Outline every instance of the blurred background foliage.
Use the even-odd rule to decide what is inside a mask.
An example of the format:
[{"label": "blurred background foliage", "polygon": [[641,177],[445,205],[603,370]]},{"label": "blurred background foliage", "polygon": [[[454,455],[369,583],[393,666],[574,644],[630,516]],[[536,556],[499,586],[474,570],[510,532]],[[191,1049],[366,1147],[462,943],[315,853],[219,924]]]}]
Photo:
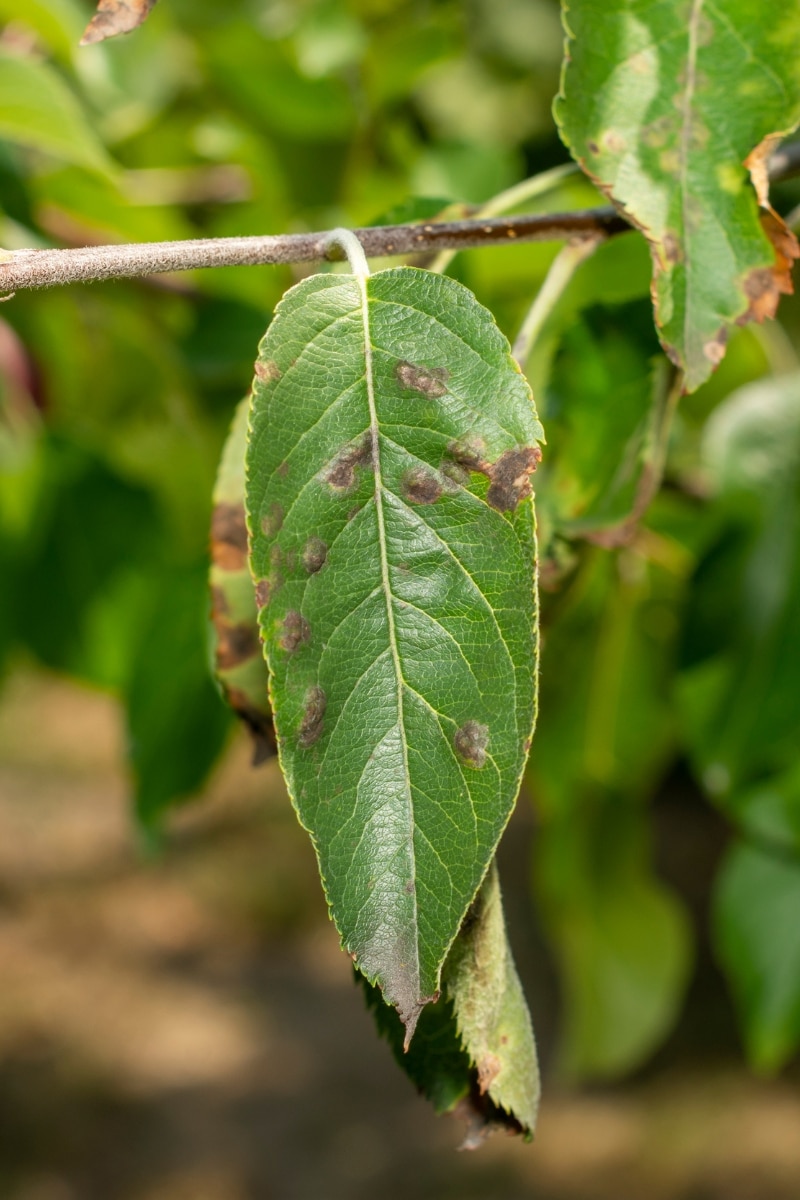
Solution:
[{"label": "blurred background foliage", "polygon": [[[561,1007],[557,1062],[574,1078],[610,1078],[641,1066],[667,1037],[683,1007],[705,920],[654,866],[654,812],[677,789],[684,809],[712,805],[725,823],[710,915],[714,952],[727,975],[747,1054],[762,1072],[783,1068],[800,1044],[800,309],[785,300],[779,324],[739,331],[713,380],[675,407],[674,380],[653,333],[646,243],[633,233],[606,243],[582,265],[544,325],[527,367],[549,442],[536,483],[542,556],[543,651],[540,717],[526,789],[534,814],[532,891],[557,968]],[[144,26],[129,37],[78,50],[92,5],[84,0],[0,0],[0,243],[7,248],[281,232],[425,217],[451,204],[480,205],[516,183],[566,160],[550,115],[563,50],[557,3],[543,0],[161,0]],[[0,310],[0,654],[5,672],[30,659],[118,694],[126,714],[132,792],[142,828],[153,836],[167,807],[196,793],[230,734],[230,721],[209,676],[206,577],[210,498],[216,462],[236,402],[248,389],[257,343],[283,290],[298,277],[288,269],[249,267],[17,295]],[[451,264],[512,340],[559,247],[554,244],[468,251]],[[589,183],[569,173],[526,205],[531,212],[579,208],[599,202]],[[797,183],[774,190],[784,212],[800,199]]]}]

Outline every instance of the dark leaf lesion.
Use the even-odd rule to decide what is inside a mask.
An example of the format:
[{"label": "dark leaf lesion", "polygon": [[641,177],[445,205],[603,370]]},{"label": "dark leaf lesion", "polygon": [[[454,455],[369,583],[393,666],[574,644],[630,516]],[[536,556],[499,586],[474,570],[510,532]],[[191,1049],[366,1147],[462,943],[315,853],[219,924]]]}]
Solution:
[{"label": "dark leaf lesion", "polygon": [[492,463],[485,458],[481,441],[469,442],[452,442],[448,448],[453,466],[448,473],[455,479],[458,472],[473,471],[483,474],[490,482],[486,498],[489,505],[501,512],[513,512],[520,503],[531,495],[532,489],[530,476],[535,472],[541,460],[542,455],[539,446],[523,446],[505,451]]},{"label": "dark leaf lesion", "polygon": [[415,391],[429,398],[437,398],[446,394],[448,390],[449,371],[444,367],[435,367],[431,368],[401,360],[395,368],[395,374],[398,381],[404,389]]},{"label": "dark leaf lesion", "polygon": [[298,733],[298,744],[304,748],[309,748],[318,740],[322,732],[324,718],[327,706],[327,698],[323,689],[318,685],[313,685],[306,694],[304,708]]},{"label": "dark leaf lesion", "polygon": [[334,491],[349,492],[355,487],[360,469],[370,465],[372,458],[372,440],[369,429],[356,440],[345,445],[321,473],[321,477]]}]

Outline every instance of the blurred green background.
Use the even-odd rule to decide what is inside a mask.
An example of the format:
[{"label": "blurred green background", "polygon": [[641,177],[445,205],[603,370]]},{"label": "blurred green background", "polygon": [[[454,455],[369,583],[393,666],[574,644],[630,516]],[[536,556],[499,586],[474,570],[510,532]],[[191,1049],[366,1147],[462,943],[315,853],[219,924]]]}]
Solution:
[{"label": "blurred green background", "polygon": [[[547,1072],[542,1127],[534,1151],[496,1141],[480,1161],[451,1158],[452,1130],[430,1120],[373,1036],[326,921],[311,854],[271,767],[253,773],[208,672],[207,546],[211,488],[222,441],[276,300],[299,275],[286,268],[234,268],[17,295],[0,309],[0,881],[0,1195],[19,1200],[184,1200],[387,1194],[566,1197],[796,1198],[799,1181],[800,871],[800,305],[785,299],[780,323],[738,331],[714,379],[672,411],[671,376],[652,329],[647,246],[633,233],[606,244],[582,265],[543,328],[527,367],[549,442],[536,482],[542,554],[543,641],[541,712],[526,789],[501,855],[514,941]],[[427,217],[452,205],[475,205],[567,159],[549,115],[563,49],[557,4],[547,0],[226,0],[164,0],[130,37],[78,50],[92,6],[79,0],[0,0],[0,242],[6,249],[321,229]],[[462,252],[448,268],[476,292],[512,341],[559,247],[554,244]],[[591,185],[571,174],[525,205],[532,212],[597,204]],[[798,184],[774,189],[781,212],[800,201]],[[636,528],[625,523],[651,489],[657,492]]]}]

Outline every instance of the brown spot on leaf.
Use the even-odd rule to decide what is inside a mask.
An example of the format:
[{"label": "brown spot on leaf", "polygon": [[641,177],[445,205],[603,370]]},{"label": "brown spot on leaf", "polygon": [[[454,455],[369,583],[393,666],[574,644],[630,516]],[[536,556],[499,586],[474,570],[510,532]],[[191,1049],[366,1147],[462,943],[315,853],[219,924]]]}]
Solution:
[{"label": "brown spot on leaf", "polygon": [[485,764],[487,756],[486,750],[488,745],[489,735],[488,726],[473,720],[469,720],[455,732],[454,743],[456,751],[469,765],[478,769],[482,768]]},{"label": "brown spot on leaf", "polygon": [[271,715],[267,710],[261,711],[253,705],[247,696],[241,689],[223,685],[227,702],[239,718],[248,728],[253,741],[253,749],[252,766],[257,766],[275,756],[277,752],[277,741]]},{"label": "brown spot on leaf", "polygon": [[289,464],[287,460],[283,460],[280,465],[276,468],[276,472],[279,477],[284,478],[288,475],[289,469]]},{"label": "brown spot on leaf", "polygon": [[100,42],[108,38],[132,31],[144,21],[157,0],[99,0],[96,12],[86,29],[79,45],[85,46]]},{"label": "brown spot on leaf", "polygon": [[270,600],[272,589],[271,582],[267,579],[261,579],[256,583],[255,590],[255,597],[258,608],[261,609],[267,606]]},{"label": "brown spot on leaf", "polygon": [[792,267],[794,262],[800,255],[800,247],[794,234],[772,208],[764,208],[760,214],[761,226],[773,246],[775,257],[774,267],[753,271],[743,283],[750,302],[747,313],[739,321],[739,325],[751,320],[759,322],[775,316],[781,294],[793,294]]},{"label": "brown spot on leaf", "polygon": [[683,257],[683,251],[680,238],[672,230],[667,230],[663,238],[664,253],[668,263],[676,264],[682,261]]},{"label": "brown spot on leaf", "polygon": [[718,331],[717,336],[707,342],[703,346],[703,355],[716,367],[720,363],[725,354],[727,338],[727,330],[723,328]]},{"label": "brown spot on leaf", "polygon": [[449,373],[445,367],[428,368],[405,361],[400,361],[397,365],[395,371],[396,377],[403,388],[416,391],[430,398],[437,398],[447,393],[447,382],[449,378]]},{"label": "brown spot on leaf", "polygon": [[328,549],[327,544],[321,539],[317,537],[310,537],[303,550],[302,559],[304,567],[309,574],[315,574],[323,567],[326,561]]},{"label": "brown spot on leaf", "polygon": [[402,485],[403,496],[412,504],[422,505],[435,503],[441,497],[443,489],[441,482],[432,471],[423,467],[414,467],[403,476]]},{"label": "brown spot on leaf", "polygon": [[247,563],[248,540],[244,506],[239,504],[219,503],[214,507],[211,525],[211,556],[214,564],[224,570],[231,571],[241,570]]},{"label": "brown spot on leaf", "polygon": [[407,894],[414,894],[415,890],[415,883],[413,879],[407,882],[404,889]]},{"label": "brown spot on leaf", "polygon": [[502,1067],[502,1061],[495,1055],[487,1052],[477,1064],[478,1085],[481,1094],[485,1094],[489,1089],[499,1073]]},{"label": "brown spot on leaf", "polygon": [[229,614],[229,605],[224,590],[218,586],[211,586],[212,610],[212,620],[225,617]]},{"label": "brown spot on leaf", "polygon": [[282,632],[279,643],[283,649],[290,653],[295,651],[299,645],[309,642],[311,635],[311,628],[306,618],[298,610],[289,610],[284,618]]},{"label": "brown spot on leaf", "polygon": [[273,360],[259,360],[256,361],[254,369],[256,378],[265,383],[276,382],[282,378],[282,372]]},{"label": "brown spot on leaf", "polygon": [[541,450],[537,447],[520,447],[505,452],[492,464],[483,457],[484,448],[481,442],[453,442],[447,448],[456,466],[483,473],[491,482],[486,496],[488,503],[500,511],[513,511],[521,501],[531,494],[530,476],[536,469],[541,459]]},{"label": "brown spot on leaf", "polygon": [[284,517],[284,512],[281,504],[277,502],[271,503],[267,513],[261,518],[261,528],[262,532],[266,537],[271,538],[275,536],[282,528]]},{"label": "brown spot on leaf", "polygon": [[322,473],[322,479],[333,489],[339,491],[349,491],[355,486],[358,468],[365,466],[371,462],[371,438],[368,431],[358,439],[346,445],[337,455]]},{"label": "brown spot on leaf", "polygon": [[240,665],[261,654],[257,631],[249,624],[234,624],[224,619],[220,619],[215,622],[217,636],[216,663],[218,670],[227,671]]},{"label": "brown spot on leaf", "polygon": [[541,459],[541,452],[538,447],[523,447],[518,449],[506,451],[486,472],[491,482],[487,495],[487,502],[500,511],[513,511],[521,501],[531,494],[530,475],[534,472]]},{"label": "brown spot on leaf", "polygon": [[324,690],[316,684],[309,689],[306,695],[303,715],[298,733],[298,745],[307,748],[314,744],[320,737],[327,704],[327,700]]},{"label": "brown spot on leaf", "polygon": [[775,261],[772,267],[753,272],[744,282],[744,288],[750,302],[748,310],[737,323],[744,324],[751,320],[759,322],[775,316],[781,294],[793,294],[792,269],[794,261],[800,257],[800,246],[794,234],[772,207],[769,201],[769,160],[781,140],[780,134],[767,135],[743,162],[749,171],[761,210],[760,217],[762,228],[774,249]]}]

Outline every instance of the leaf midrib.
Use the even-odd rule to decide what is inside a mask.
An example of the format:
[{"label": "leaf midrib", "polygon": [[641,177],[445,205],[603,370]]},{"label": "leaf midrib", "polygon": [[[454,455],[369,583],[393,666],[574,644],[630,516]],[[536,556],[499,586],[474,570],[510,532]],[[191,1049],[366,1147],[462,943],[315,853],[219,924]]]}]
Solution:
[{"label": "leaf midrib", "polygon": [[[403,759],[406,799],[409,816],[409,848],[412,870],[412,880],[416,884],[415,826],[404,718],[403,676],[397,641],[392,590],[390,580],[383,501],[384,491],[380,450],[380,434],[375,395],[373,364],[373,351],[369,313],[369,300],[367,290],[367,277],[359,273],[357,277],[360,295],[364,337],[365,375],[370,422],[371,451],[375,488],[375,501],[378,532],[382,588],[386,605],[388,635],[397,688],[397,716]],[[420,993],[420,975],[418,914],[416,887],[411,894],[414,922],[414,954],[415,992]],[[413,1013],[402,1014],[405,1021],[413,1017]]]}]

